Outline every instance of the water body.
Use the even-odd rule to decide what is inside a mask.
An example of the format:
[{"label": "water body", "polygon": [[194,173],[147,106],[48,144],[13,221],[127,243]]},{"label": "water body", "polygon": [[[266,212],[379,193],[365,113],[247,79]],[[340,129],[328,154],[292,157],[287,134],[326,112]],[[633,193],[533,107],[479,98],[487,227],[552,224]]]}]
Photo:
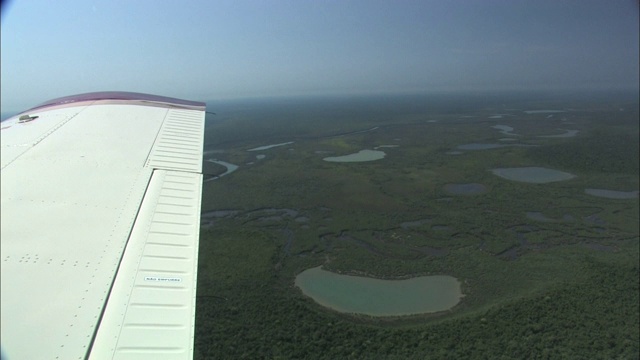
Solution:
[{"label": "water body", "polygon": [[211,159],[206,160],[206,161],[214,163],[225,166],[227,169],[225,172],[217,176],[204,180],[204,182],[207,182],[215,180],[219,178],[227,175],[237,170],[240,166],[222,161]]},{"label": "water body", "polygon": [[514,130],[514,128],[506,125],[495,125],[491,127],[498,130],[500,130],[501,133],[505,135],[515,136],[519,136],[518,134],[514,134],[512,131]]},{"label": "water body", "polygon": [[575,137],[579,132],[579,130],[565,130],[565,133],[562,134],[552,135],[539,136],[539,137],[548,138],[562,138]]},{"label": "water body", "polygon": [[376,147],[374,147],[374,149],[385,148],[396,148],[400,146],[398,145],[380,145]]},{"label": "water body", "polygon": [[265,158],[267,156],[263,154],[258,154],[260,155],[256,155],[256,159],[259,160],[261,160]]},{"label": "water body", "polygon": [[276,147],[284,146],[287,145],[295,143],[292,141],[288,142],[282,143],[267,145],[258,147],[247,150],[248,151],[258,151],[267,150]]},{"label": "water body", "polygon": [[386,153],[382,151],[376,150],[362,150],[357,153],[342,156],[332,157],[327,157],[322,160],[330,162],[360,162],[373,161],[381,159],[385,157]]},{"label": "water body", "polygon": [[395,316],[430,313],[448,310],[457,304],[462,296],[460,282],[454,277],[441,275],[435,276],[425,276],[402,280],[383,280],[365,277],[338,274],[323,270],[319,266],[300,273],[296,278],[295,283],[304,293],[321,305],[343,313],[354,313],[375,316]]},{"label": "water body", "polygon": [[482,184],[476,183],[469,183],[467,184],[449,184],[445,185],[444,190],[447,192],[458,195],[472,195],[479,194],[483,193],[487,191],[486,187]]},{"label": "water body", "polygon": [[585,193],[590,195],[612,199],[634,199],[639,197],[639,191],[627,191],[629,192],[603,189],[585,189]]},{"label": "water body", "polygon": [[496,175],[509,180],[531,183],[546,183],[567,180],[574,178],[575,175],[557,170],[540,167],[520,167],[518,168],[502,168],[492,169],[491,171]]},{"label": "water body", "polygon": [[529,110],[527,111],[523,111],[527,114],[533,114],[558,113],[562,113],[567,111],[561,110]]}]

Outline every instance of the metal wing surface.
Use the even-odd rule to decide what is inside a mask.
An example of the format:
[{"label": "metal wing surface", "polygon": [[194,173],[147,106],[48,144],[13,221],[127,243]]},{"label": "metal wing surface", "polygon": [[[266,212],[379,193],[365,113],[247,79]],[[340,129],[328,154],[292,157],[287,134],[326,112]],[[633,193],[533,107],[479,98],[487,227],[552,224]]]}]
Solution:
[{"label": "metal wing surface", "polygon": [[1,123],[1,343],[3,355],[10,359],[190,359],[193,353],[196,280],[202,176],[201,172],[205,107],[202,103],[135,93],[110,92],[85,94],[53,100]]}]

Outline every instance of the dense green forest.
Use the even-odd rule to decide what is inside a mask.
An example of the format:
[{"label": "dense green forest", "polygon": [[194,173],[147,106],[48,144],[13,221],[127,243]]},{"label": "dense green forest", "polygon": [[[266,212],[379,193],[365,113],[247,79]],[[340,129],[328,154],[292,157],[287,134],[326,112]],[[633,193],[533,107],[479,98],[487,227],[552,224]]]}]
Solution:
[{"label": "dense green forest", "polygon": [[[584,190],[591,188],[626,192],[638,190],[638,103],[561,101],[557,100],[501,102],[496,98],[485,104],[477,98],[457,108],[452,100],[431,108],[423,98],[405,99],[268,103],[244,107],[237,104],[218,110],[216,119],[207,123],[207,149],[219,160],[240,166],[236,171],[204,184],[198,279],[195,354],[198,359],[437,359],[465,358],[494,359],[639,359],[639,203],[637,195],[621,200],[588,195]],[[341,313],[319,305],[293,284],[298,273],[317,266],[336,273],[391,279],[442,274],[459,278],[464,297],[450,311],[393,318]],[[492,168],[541,166],[572,173],[573,179],[540,184],[506,180],[491,173]],[[321,159],[384,146],[385,159],[363,163],[330,163]],[[477,193],[452,194],[449,184],[479,184]],[[458,145],[475,143],[508,145],[482,150],[459,151]],[[564,112],[527,114],[524,110],[555,108]],[[248,150],[265,144],[288,144],[257,152]],[[494,125],[511,126],[514,136],[501,133]],[[210,166],[211,171],[220,174],[221,168]],[[574,135],[557,137],[571,129]]]},{"label": "dense green forest", "polygon": [[561,143],[530,149],[530,154],[535,158],[547,164],[568,169],[574,169],[586,172],[607,173],[638,174],[640,161],[639,137],[637,133],[629,133],[622,129],[613,129],[601,127],[590,131],[584,136]]},{"label": "dense green forest", "polygon": [[[239,245],[228,246],[227,252],[219,253],[205,243],[203,255],[213,264],[223,261],[225,270],[245,269],[245,274],[217,273],[211,287],[200,287],[197,304],[197,358],[207,358],[361,359],[430,358],[440,359],[461,358],[512,359],[517,358],[543,359],[560,358],[589,359],[634,359],[640,355],[638,346],[639,330],[638,248],[636,242],[621,249],[628,252],[621,263],[595,256],[584,256],[576,269],[572,280],[559,282],[546,289],[462,316],[440,317],[416,317],[397,323],[363,317],[353,317],[325,311],[316,307],[295,290],[287,280],[267,273],[273,264],[266,259],[250,258],[234,265],[232,259],[240,259],[247,252]],[[201,269],[206,273],[212,265]],[[261,245],[252,241],[248,246]]]}]

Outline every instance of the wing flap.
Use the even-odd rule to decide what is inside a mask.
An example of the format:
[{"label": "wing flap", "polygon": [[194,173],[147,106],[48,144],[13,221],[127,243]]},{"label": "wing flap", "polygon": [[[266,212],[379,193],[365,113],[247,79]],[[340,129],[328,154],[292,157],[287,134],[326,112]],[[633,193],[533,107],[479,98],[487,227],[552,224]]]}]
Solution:
[{"label": "wing flap", "polygon": [[[195,306],[195,298],[202,175],[164,170],[155,170],[135,223],[99,329],[92,350],[90,359],[100,359],[104,358],[125,359],[144,354],[149,357],[166,355],[169,348],[173,358],[190,358],[192,353]],[[167,205],[166,189],[175,186],[176,175],[180,175],[179,179],[183,190],[183,199],[189,204]]]}]

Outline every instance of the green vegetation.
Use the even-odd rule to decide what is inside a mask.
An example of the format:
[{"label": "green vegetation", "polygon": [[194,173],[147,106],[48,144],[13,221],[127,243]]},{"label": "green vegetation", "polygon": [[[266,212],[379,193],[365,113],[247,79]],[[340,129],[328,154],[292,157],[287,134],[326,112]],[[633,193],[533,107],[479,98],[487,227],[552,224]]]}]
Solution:
[{"label": "green vegetation", "polygon": [[530,149],[530,155],[534,158],[550,165],[570,169],[574,169],[586,172],[605,173],[638,174],[640,161],[639,142],[638,133],[627,133],[628,129],[620,129],[601,127],[591,131],[585,136],[556,144]]},{"label": "green vegetation", "polygon": [[[451,100],[432,107],[428,98],[380,99],[333,100],[254,104],[251,111],[237,103],[217,111],[216,121],[207,124],[207,149],[223,150],[215,158],[241,166],[235,173],[204,184],[202,211],[235,210],[215,217],[213,226],[201,231],[196,326],[196,358],[321,358],[325,359],[524,358],[639,358],[639,335],[638,199],[616,200],[585,195],[584,188],[638,190],[638,112],[626,103],[626,113],[602,103],[571,103],[572,111],[548,117],[544,114],[523,114],[532,108],[522,102],[497,106],[474,99],[455,109]],[[335,313],[316,304],[293,285],[296,274],[319,265],[330,271],[383,278],[404,278],[437,273],[459,278],[465,298],[452,310],[442,313],[395,318],[376,318]],[[511,182],[493,175],[488,169],[521,166],[548,167],[578,175],[575,179],[545,184]],[[508,147],[447,155],[457,145],[469,143],[495,143],[505,135],[490,127],[499,123],[514,127],[518,143],[537,147]],[[400,147],[379,149],[388,153],[384,159],[365,163],[328,163],[322,157],[342,155],[391,143]],[[453,195],[444,190],[447,184],[482,183],[487,192],[473,195]],[[559,128],[581,130],[576,138],[542,138],[538,136],[563,132]],[[249,148],[291,141],[295,143],[259,152],[246,152]],[[527,212],[539,212],[551,221],[537,221],[526,216]],[[491,114],[510,112],[510,117],[488,120]],[[532,109],[550,109],[552,105],[541,103]]]}]

